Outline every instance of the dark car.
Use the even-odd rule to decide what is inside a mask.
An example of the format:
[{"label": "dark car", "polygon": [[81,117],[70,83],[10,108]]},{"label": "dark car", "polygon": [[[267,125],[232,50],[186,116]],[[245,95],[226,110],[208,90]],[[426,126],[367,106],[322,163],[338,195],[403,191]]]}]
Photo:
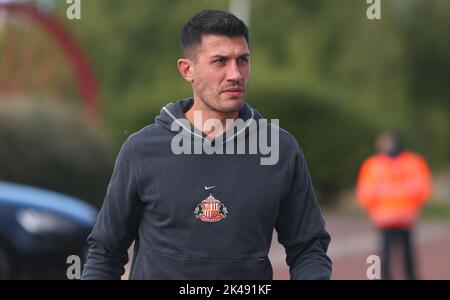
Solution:
[{"label": "dark car", "polygon": [[74,255],[79,256],[82,266],[87,249],[86,239],[94,226],[97,216],[97,210],[79,199],[66,195],[33,187],[0,181],[0,279],[66,279],[67,268],[71,266],[68,262],[68,257]]}]

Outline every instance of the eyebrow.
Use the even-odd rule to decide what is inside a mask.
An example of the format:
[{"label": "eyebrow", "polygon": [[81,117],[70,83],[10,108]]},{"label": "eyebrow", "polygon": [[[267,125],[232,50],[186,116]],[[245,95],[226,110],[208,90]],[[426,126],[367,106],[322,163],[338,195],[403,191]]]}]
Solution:
[{"label": "eyebrow", "polygon": [[[225,58],[227,59],[231,56],[227,55],[216,54],[216,55],[211,56],[212,59],[217,58]],[[250,54],[248,53],[244,53],[238,56],[239,58],[242,57],[246,57],[246,58],[250,57]]]}]

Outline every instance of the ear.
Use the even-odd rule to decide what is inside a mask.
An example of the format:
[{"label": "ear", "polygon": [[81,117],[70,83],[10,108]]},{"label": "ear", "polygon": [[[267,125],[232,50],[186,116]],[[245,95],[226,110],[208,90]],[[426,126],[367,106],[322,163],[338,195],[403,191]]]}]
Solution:
[{"label": "ear", "polygon": [[183,58],[179,59],[178,58],[177,65],[178,69],[183,78],[187,81],[191,83],[193,82],[194,78],[194,66],[193,62],[189,59]]}]

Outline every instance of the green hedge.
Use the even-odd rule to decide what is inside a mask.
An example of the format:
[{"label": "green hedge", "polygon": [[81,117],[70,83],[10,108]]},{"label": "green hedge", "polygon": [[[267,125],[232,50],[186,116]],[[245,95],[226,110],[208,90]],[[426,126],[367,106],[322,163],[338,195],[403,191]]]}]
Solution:
[{"label": "green hedge", "polygon": [[373,152],[373,141],[377,131],[372,124],[352,114],[339,110],[334,106],[329,105],[317,96],[311,95],[297,91],[290,92],[281,90],[273,89],[269,90],[262,90],[252,93],[249,99],[262,99],[251,103],[266,119],[279,119],[280,127],[286,129],[296,137],[302,148],[308,164],[315,188],[322,203],[332,204],[334,194],[343,187],[353,185],[356,179],[360,165],[367,156]]},{"label": "green hedge", "polygon": [[29,101],[9,101],[1,103],[0,108],[0,180],[11,181],[46,188],[79,197],[97,206],[102,202],[111,173],[113,165],[113,157],[109,140],[99,126],[88,122],[84,119],[83,114],[75,109],[55,104]]}]

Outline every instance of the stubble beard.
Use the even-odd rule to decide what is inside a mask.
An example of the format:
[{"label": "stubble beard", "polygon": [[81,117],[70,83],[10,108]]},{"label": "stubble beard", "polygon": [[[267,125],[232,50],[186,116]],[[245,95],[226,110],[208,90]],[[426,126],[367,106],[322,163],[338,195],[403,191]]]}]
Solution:
[{"label": "stubble beard", "polygon": [[[221,113],[232,113],[240,111],[244,105],[246,101],[246,86],[241,86],[244,90],[243,95],[241,99],[232,99],[228,98],[224,95],[220,92],[222,91],[218,90],[213,94],[209,94],[205,93],[199,88],[198,96],[203,103],[209,108],[214,111]],[[232,105],[225,105],[230,104]]]}]

